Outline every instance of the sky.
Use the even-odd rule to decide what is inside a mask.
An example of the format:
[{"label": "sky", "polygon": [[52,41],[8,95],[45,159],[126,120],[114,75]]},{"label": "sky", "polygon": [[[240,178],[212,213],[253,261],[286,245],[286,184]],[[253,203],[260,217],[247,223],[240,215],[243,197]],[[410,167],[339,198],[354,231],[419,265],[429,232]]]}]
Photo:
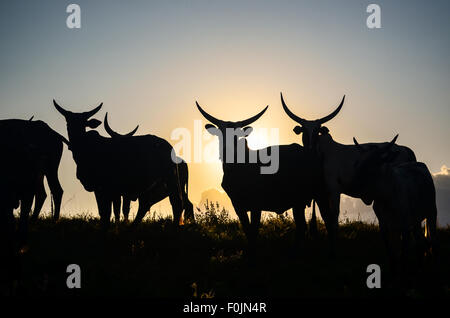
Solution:
[{"label": "sky", "polygon": [[[140,125],[138,134],[155,134],[176,145],[170,136],[176,128],[184,128],[194,134],[195,119],[205,121],[195,107],[196,99],[210,114],[225,120],[240,120],[254,115],[266,105],[270,108],[252,127],[257,128],[279,128],[279,144],[301,143],[300,138],[291,131],[295,124],[282,110],[279,96],[282,91],[288,106],[298,115],[311,119],[326,115],[336,107],[345,93],[346,99],[342,112],[327,125],[336,141],[351,145],[353,135],[361,142],[388,141],[399,132],[398,143],[413,148],[419,161],[425,162],[433,173],[438,173],[443,165],[450,166],[450,40],[448,35],[450,28],[450,2],[446,1],[233,1],[99,1],[19,1],[0,1],[0,118],[34,118],[44,121],[61,134],[67,136],[65,121],[52,106],[53,97],[65,108],[74,111],[86,111],[103,102],[103,110],[95,117],[101,120],[108,111],[110,125],[119,132],[127,132]],[[75,176],[76,168],[69,150],[65,148],[59,171],[60,179],[65,192],[62,207],[63,216],[83,211],[96,212],[94,195],[85,191]],[[220,163],[191,162],[189,192],[192,202],[199,202],[204,191],[213,188],[220,189],[222,174]],[[371,2],[381,6],[381,29],[370,29],[366,27],[367,7]],[[68,29],[66,8],[72,2],[81,7],[81,29]],[[255,133],[250,136],[250,146],[262,147],[271,141]],[[164,212],[166,208],[162,204],[154,206],[152,210]],[[101,126],[98,132],[107,135]]]}]

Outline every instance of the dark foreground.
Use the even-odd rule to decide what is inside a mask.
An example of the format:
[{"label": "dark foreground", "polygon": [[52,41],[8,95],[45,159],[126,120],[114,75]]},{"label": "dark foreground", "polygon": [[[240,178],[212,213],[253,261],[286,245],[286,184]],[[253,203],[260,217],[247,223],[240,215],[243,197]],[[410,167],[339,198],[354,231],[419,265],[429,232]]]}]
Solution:
[{"label": "dark foreground", "polygon": [[[391,280],[385,251],[376,226],[356,222],[341,225],[337,260],[329,260],[324,227],[322,225],[318,240],[307,240],[300,255],[293,247],[295,226],[289,218],[273,218],[263,222],[257,254],[250,258],[245,252],[246,242],[238,223],[225,218],[205,217],[197,224],[186,225],[177,231],[168,219],[149,220],[133,230],[126,224],[112,225],[108,231],[102,231],[97,220],[86,218],[61,219],[57,224],[48,219],[41,220],[30,227],[29,244],[21,256],[21,278],[15,291],[16,295],[69,297],[76,296],[95,296],[171,298],[248,297],[279,298],[360,298],[385,297],[432,298],[450,297],[450,232],[448,228],[439,230],[440,256],[435,264],[429,264],[420,272],[411,272],[401,288]],[[379,264],[381,268],[381,289],[368,289],[366,284],[368,264]],[[69,289],[65,282],[69,275],[66,271],[68,264],[78,264],[81,269],[81,289]]]}]

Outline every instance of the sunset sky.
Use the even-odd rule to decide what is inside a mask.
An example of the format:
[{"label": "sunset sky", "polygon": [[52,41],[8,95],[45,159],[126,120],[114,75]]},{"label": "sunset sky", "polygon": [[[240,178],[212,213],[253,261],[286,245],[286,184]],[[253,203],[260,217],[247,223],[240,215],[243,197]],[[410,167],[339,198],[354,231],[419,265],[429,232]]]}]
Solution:
[{"label": "sunset sky", "polygon": [[[280,96],[281,90],[289,107],[299,115],[311,119],[326,115],[336,107],[345,93],[346,101],[340,114],[326,125],[336,141],[350,144],[354,135],[360,142],[387,141],[399,132],[398,143],[413,148],[419,161],[424,161],[432,172],[439,172],[443,165],[450,166],[450,38],[449,1],[224,1],[74,1],[0,1],[0,73],[0,118],[33,118],[45,121],[56,131],[67,136],[64,118],[51,106],[53,97],[65,108],[74,111],[86,111],[103,102],[103,109],[96,117],[102,121],[107,110],[111,127],[120,132],[127,132],[140,125],[138,134],[153,133],[175,144],[170,137],[175,128],[187,128],[194,134],[194,120],[204,120],[195,107],[196,99],[210,114],[225,120],[240,120],[254,115],[267,105],[271,105],[263,117],[254,124],[254,128],[279,128],[281,144],[302,141],[291,131],[295,124],[282,110]],[[85,191],[77,179],[71,152],[66,147],[58,174],[65,192],[62,205],[62,216],[89,210],[96,214],[94,195]],[[198,202],[203,191],[212,188],[220,189],[222,174],[220,162],[212,163],[190,163],[190,197],[193,202]],[[75,2],[81,6],[81,29],[69,29],[66,25],[66,6]],[[381,6],[381,29],[368,29],[366,25],[366,8],[372,2]],[[255,134],[249,143],[260,147],[266,142]],[[106,135],[102,126],[98,129],[102,135]],[[48,210],[49,199],[43,209]]]}]

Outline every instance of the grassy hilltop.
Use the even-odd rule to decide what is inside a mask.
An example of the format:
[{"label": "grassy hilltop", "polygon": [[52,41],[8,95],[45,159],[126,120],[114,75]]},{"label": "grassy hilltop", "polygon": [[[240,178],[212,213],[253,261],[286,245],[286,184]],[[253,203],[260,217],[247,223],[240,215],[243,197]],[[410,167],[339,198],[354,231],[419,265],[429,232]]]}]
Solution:
[{"label": "grassy hilltop", "polygon": [[[262,223],[257,254],[250,259],[245,252],[246,240],[238,222],[229,218],[227,212],[212,205],[203,212],[197,214],[197,223],[184,225],[179,231],[172,226],[170,218],[152,217],[133,230],[126,224],[112,225],[108,231],[101,230],[98,219],[87,217],[64,218],[56,223],[49,219],[42,219],[30,227],[28,247],[22,255],[21,281],[17,291],[19,295],[42,296],[113,296],[174,297],[227,297],[244,296],[285,298],[310,297],[322,297],[331,298],[402,296],[413,297],[450,297],[450,228],[438,231],[441,249],[440,258],[437,265],[426,267],[422,273],[414,273],[406,284],[407,288],[393,288],[390,280],[386,254],[377,226],[356,222],[341,224],[337,260],[329,260],[325,227],[319,223],[319,237],[315,240],[308,239],[299,255],[294,248],[294,236],[295,226],[292,219],[283,215],[266,217]],[[366,266],[373,263],[380,264],[382,271],[382,289],[372,291],[366,287]],[[71,290],[66,287],[66,267],[70,264],[78,264],[81,268],[81,289]]]}]

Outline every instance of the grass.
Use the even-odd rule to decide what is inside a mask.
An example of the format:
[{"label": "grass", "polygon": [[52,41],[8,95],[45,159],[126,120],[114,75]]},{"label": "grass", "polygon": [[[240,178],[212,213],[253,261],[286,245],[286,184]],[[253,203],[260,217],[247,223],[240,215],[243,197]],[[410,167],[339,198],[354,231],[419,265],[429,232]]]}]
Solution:
[{"label": "grass", "polygon": [[[294,247],[294,237],[295,225],[291,218],[274,216],[265,218],[262,224],[256,256],[249,258],[245,252],[246,240],[237,220],[231,219],[225,211],[213,205],[196,214],[197,224],[185,224],[181,229],[176,229],[169,219],[154,215],[133,230],[128,224],[112,225],[108,231],[101,230],[97,219],[84,215],[72,218],[63,218],[56,223],[49,219],[41,219],[31,226],[27,251],[21,257],[21,280],[16,293],[27,296],[108,296],[121,297],[125,296],[185,298],[190,297],[228,297],[319,298],[426,297],[450,297],[450,229],[440,229],[441,256],[437,264],[411,276],[406,288],[391,288],[386,255],[377,226],[358,222],[341,223],[337,259],[331,261],[328,255],[328,245],[324,225],[319,222],[319,237],[315,240],[308,239],[300,253]],[[366,266],[373,263],[378,264],[382,267],[382,288],[377,290],[366,288]],[[81,289],[67,289],[66,284],[66,266],[74,263],[81,267]]]}]

